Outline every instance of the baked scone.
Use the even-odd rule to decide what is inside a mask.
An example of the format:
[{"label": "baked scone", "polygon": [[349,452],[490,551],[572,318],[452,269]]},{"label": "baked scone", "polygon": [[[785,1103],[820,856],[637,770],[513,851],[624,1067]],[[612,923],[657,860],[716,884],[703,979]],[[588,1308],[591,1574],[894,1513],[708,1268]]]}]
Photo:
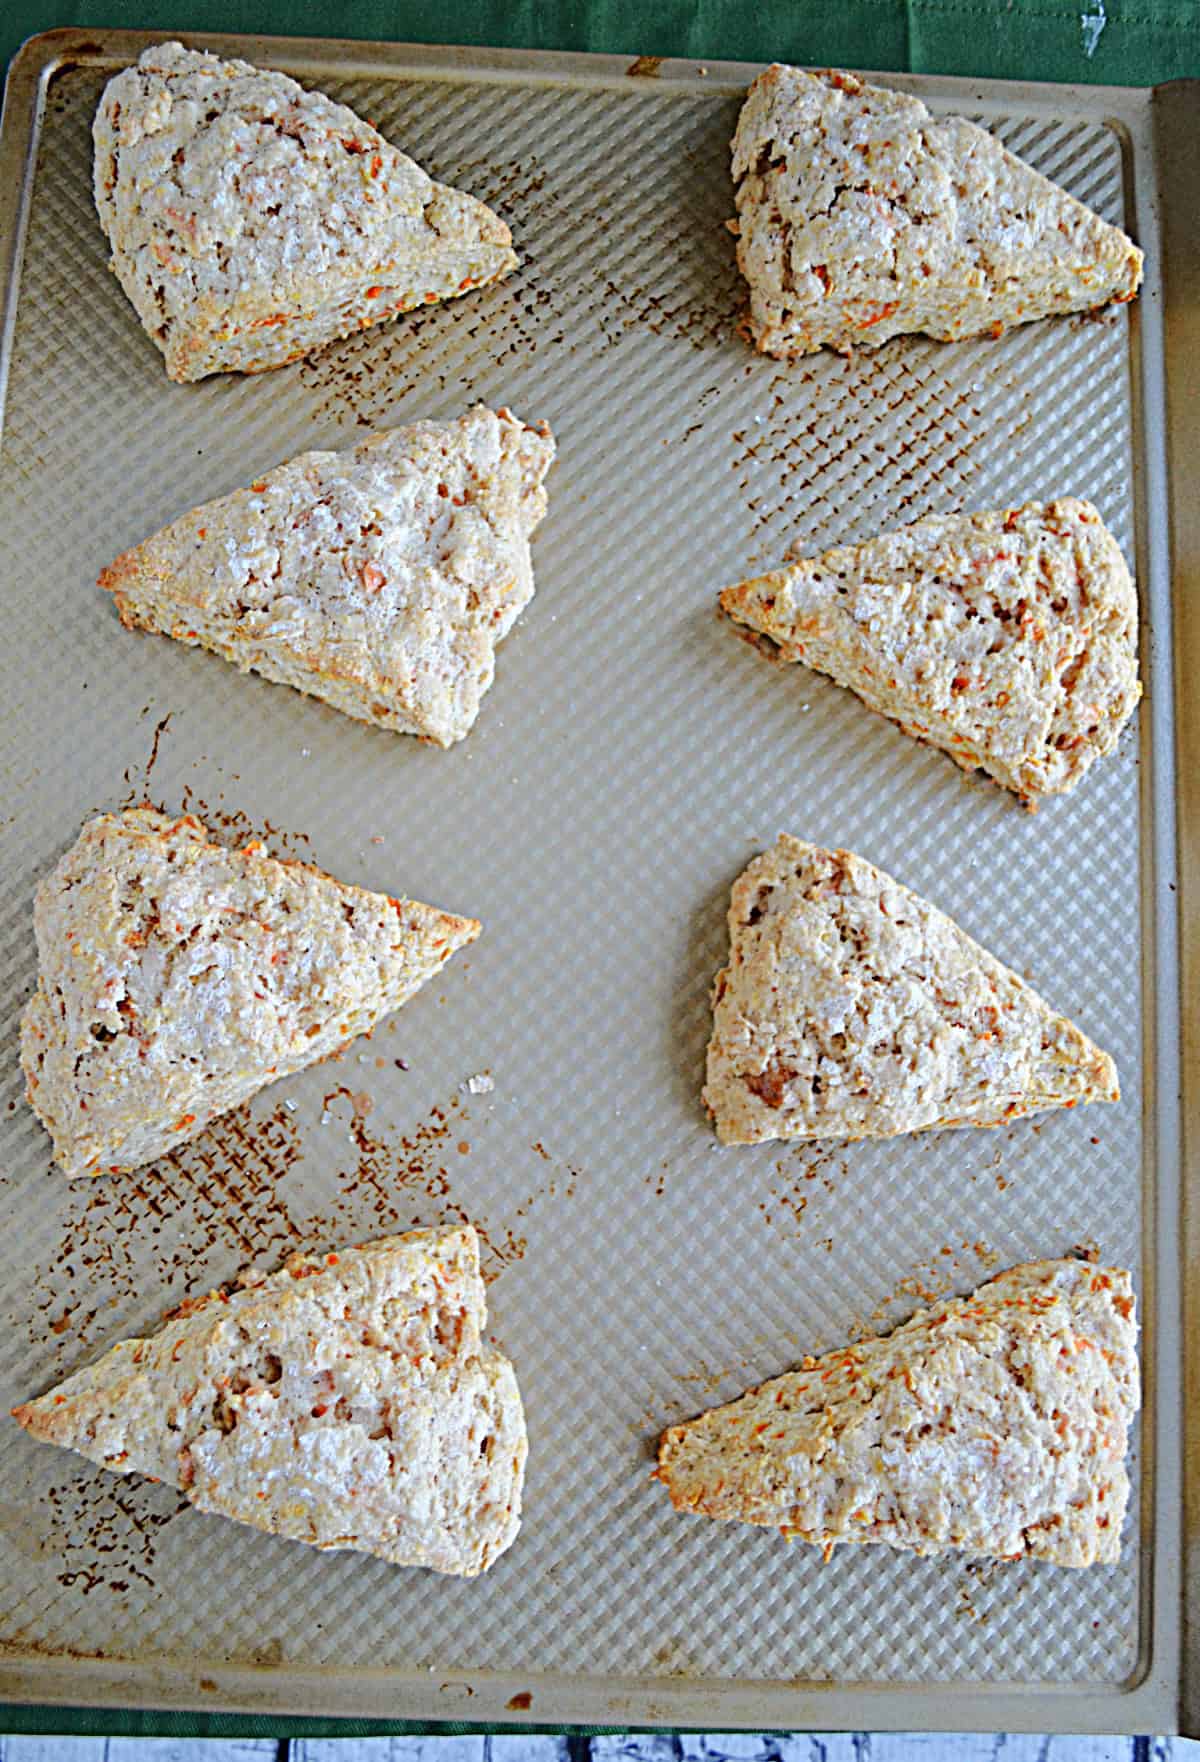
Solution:
[{"label": "baked scone", "polygon": [[115,1473],[144,1475],[179,1488],[194,1507],[323,1549],[350,1549],[463,1577],[479,1574],[510,1546],[518,1531],[527,1442],[522,1405],[512,1364],[481,1343],[486,1310],[476,1234],[470,1226],[415,1231],[318,1257],[293,1254],[282,1270],[185,1303],[151,1336],[122,1341],[50,1392],[13,1411],[33,1437],[76,1451]]},{"label": "baked scone", "polygon": [[111,266],[175,381],[193,381],[220,370],[251,372],[278,366],[410,308],[456,296],[498,280],[517,265],[509,229],[487,206],[461,191],[436,182],[353,111],[283,75],[167,42],[144,50],[137,63],[109,81],[93,123],[95,204],[112,252]]},{"label": "baked scone", "polygon": [[214,1118],[244,1102],[267,1084],[328,1056],[399,1007],[481,928],[477,922],[338,882],[311,865],[269,858],[254,841],[235,851],[211,841],[206,829],[190,815],[175,820],[147,807],[92,819],[36,893],[34,914],[40,979],[21,1021],[21,1059],[30,1103],[52,1137],[55,1158],[69,1177],[127,1172],[197,1136]]},{"label": "baked scone", "polygon": [[1026,1556],[1076,1568],[1118,1561],[1129,1487],[1125,1466],[1128,1430],[1140,1403],[1135,1304],[1128,1272],[1063,1259],[1017,1266],[962,1298],[920,1312],[893,1334],[804,1360],[801,1367],[662,1435],[656,1473],[678,1509],[782,1530],[831,1554],[837,1543],[881,1543],[927,1556],[952,1552],[1010,1560]]},{"label": "baked scone", "polygon": [[960,117],[935,119],[919,99],[842,72],[809,73],[775,64],[752,82],[732,144],[739,266],[750,288],[750,328],[760,351],[783,360],[828,347],[840,350],[877,346],[898,334],[923,333],[942,341],[1001,331],[1014,324],[1133,298],[1142,277],[1142,254],[1124,234],[1004,149],[993,135]]},{"label": "baked scone", "polygon": [[529,542],[547,507],[543,479],[556,453],[550,430],[479,405],[452,423],[421,421],[374,435],[345,451],[309,452],[280,465],[237,492],[188,512],[105,568],[98,584],[113,595],[125,626],[161,632],[316,697],[355,718],[449,746],[469,732],[494,674],[494,650],[535,592]]},{"label": "baked scone", "polygon": [[1035,1111],[1120,1098],[1114,1061],[936,908],[857,855],[815,846],[782,834],[774,848],[756,857],[733,886],[729,913],[730,959],[716,976],[704,1098],[723,1144],[750,1144],[776,1139],[884,1137],[946,1127],[999,1125]]},{"label": "baked scone", "polygon": [[827,674],[912,735],[944,750],[966,771],[980,767],[1034,808],[1040,796],[1071,790],[1095,759],[1112,750],[1139,700],[1137,594],[1119,547],[1090,503],[1066,498],[998,512],[931,517],[864,543],[835,549],[724,590],[720,604],[735,621],[770,639],[781,657]]}]

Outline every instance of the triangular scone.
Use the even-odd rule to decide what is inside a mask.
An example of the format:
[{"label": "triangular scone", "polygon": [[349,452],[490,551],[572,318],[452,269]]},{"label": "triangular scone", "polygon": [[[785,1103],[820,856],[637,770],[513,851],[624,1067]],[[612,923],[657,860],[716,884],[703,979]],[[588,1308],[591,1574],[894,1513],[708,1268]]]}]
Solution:
[{"label": "triangular scone", "polygon": [[512,1364],[480,1343],[487,1308],[473,1228],[414,1231],[320,1257],[292,1256],[280,1272],[186,1303],[149,1337],[125,1340],[53,1390],[15,1410],[16,1419],[35,1437],[76,1451],[116,1473],[145,1475],[181,1489],[194,1506],[322,1549],[350,1549],[466,1577],[483,1572],[517,1535],[527,1445],[522,1405]]},{"label": "triangular scone", "polygon": [[1120,1098],[1113,1060],[940,911],[850,851],[823,849],[782,834],[774,848],[754,859],[733,886],[729,916],[730,960],[715,980],[704,1098],[723,1144],[749,1144],[775,1139],[883,1137],[951,1126],[993,1126],[1047,1108]]},{"label": "triangular scone", "polygon": [[783,657],[829,675],[912,735],[943,749],[967,771],[981,767],[1033,807],[1039,796],[1072,789],[1095,759],[1111,750],[1139,700],[1137,595],[1120,549],[1090,503],[1063,499],[1002,512],[932,517],[859,545],[840,547],[723,591],[720,604],[736,621],[769,638]]},{"label": "triangular scone", "polygon": [[116,275],[176,381],[192,381],[225,369],[250,372],[278,366],[407,309],[459,295],[505,276],[517,264],[508,227],[481,201],[435,181],[354,112],[276,72],[166,43],[151,47],[106,86],[94,118],[94,197]]},{"label": "triangular scone", "polygon": [[190,815],[173,821],[150,808],[92,819],[37,892],[34,912],[40,979],[21,1021],[21,1054],[29,1101],[52,1136],[55,1157],[69,1177],[125,1172],[197,1136],[212,1119],[247,1100],[265,1085],[327,1056],[395,1010],[479,932],[480,924],[411,900],[392,898],[338,882],[311,865],[267,858],[255,842],[235,851],[210,841],[206,829]]},{"label": "triangular scone", "polygon": [[450,424],[422,421],[375,435],[342,452],[312,452],[278,466],[244,489],[187,513],[115,561],[98,580],[114,596],[123,623],[205,647],[239,666],[323,699],[353,717],[449,746],[469,732],[494,673],[494,649],[535,592],[529,542],[547,507],[542,481],[556,453],[548,427],[529,428],[509,413],[478,406]]},{"label": "triangular scone", "polygon": [[1135,1311],[1129,1273],[1062,1259],[1018,1266],[980,1287],[974,1294],[919,1313],[893,1334],[805,1360],[801,1367],[664,1434],[656,1471],[677,1509],[782,1529],[785,1535],[823,1547],[827,1559],[837,1543],[880,1543],[926,1555],[956,1552],[1008,1559],[1027,1556],[1074,1568],[1118,1561],[1129,1486],[1125,1465],[1128,1429],[1140,1403]]},{"label": "triangular scone", "polygon": [[960,117],[935,119],[919,99],[842,72],[810,73],[775,64],[752,83],[732,142],[739,266],[751,289],[750,323],[759,350],[779,358],[802,356],[825,346],[841,350],[876,346],[898,334],[920,332],[942,340],[962,338],[1055,314],[1085,310],[1134,297],[1141,278],[1142,254],[1121,232],[1005,150],[993,135]]}]

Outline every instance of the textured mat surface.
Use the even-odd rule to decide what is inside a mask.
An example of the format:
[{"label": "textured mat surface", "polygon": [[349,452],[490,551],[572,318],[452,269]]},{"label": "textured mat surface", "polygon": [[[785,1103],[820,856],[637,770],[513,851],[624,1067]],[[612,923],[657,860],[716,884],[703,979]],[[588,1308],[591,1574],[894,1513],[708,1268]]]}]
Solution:
[{"label": "textured mat surface", "polygon": [[[0,1426],[1,1641],[18,1646],[307,1664],[892,1682],[1123,1682],[1138,1652],[1137,1499],[1121,1565],[1080,1575],[840,1551],[830,1564],[778,1538],[677,1518],[647,1476],[658,1429],[820,1348],[896,1322],[926,1293],[968,1289],[1001,1265],[1086,1244],[1137,1268],[1142,1159],[1138,734],[1036,818],[801,669],[772,669],[715,617],[717,589],[805,544],[850,540],[927,512],[1004,505],[1040,493],[1090,496],[1133,557],[1128,316],[1122,311],[955,347],[905,340],[849,362],[827,355],[786,368],[755,356],[734,330],[743,300],[728,233],[727,145],[738,101],[722,89],[358,79],[326,82],[431,170],[492,203],[512,225],[523,268],[507,283],[255,379],[172,387],[110,273],[90,202],[88,126],[100,79],[70,73],[49,92],[9,388],[0,524],[6,611],[0,848],[0,1142],[0,1398],[7,1407],[249,1261],[465,1214],[485,1232],[493,1327],[523,1382],[532,1444],[523,1536],[484,1581],[458,1584],[351,1556],[321,1556],[193,1514],[167,1489],[115,1479]],[[267,1093],[176,1157],[125,1181],[67,1186],[20,1094],[13,1023],[34,981],[31,891],[92,811],[148,796],[314,859],[343,879],[431,900],[483,918],[483,938],[370,1042]],[[100,566],[169,517],[293,453],[424,414],[449,416],[477,397],[553,423],[561,448],[535,553],[539,594],[505,645],[475,732],[450,754],[390,736],[163,639],[126,634],[93,583]],[[698,1105],[711,980],[724,955],[727,889],[748,858],[782,831],[856,849],[946,909],[1116,1056],[1124,1102],[1012,1127],[868,1145],[719,1150]],[[1096,121],[986,117],[1008,144],[1115,221],[1123,218],[1120,140]]]}]

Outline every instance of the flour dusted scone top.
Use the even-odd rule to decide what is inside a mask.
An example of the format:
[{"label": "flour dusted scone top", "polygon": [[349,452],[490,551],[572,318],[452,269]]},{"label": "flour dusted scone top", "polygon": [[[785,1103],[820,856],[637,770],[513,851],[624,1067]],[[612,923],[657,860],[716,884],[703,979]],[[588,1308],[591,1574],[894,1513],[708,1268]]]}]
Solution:
[{"label": "flour dusted scone top", "polygon": [[457,1227],[412,1232],[318,1257],[293,1255],[281,1271],[185,1304],[154,1335],[121,1341],[94,1364],[14,1413],[36,1438],[74,1450],[118,1474],[144,1474],[179,1488],[194,1507],[324,1549],[351,1549],[467,1577],[487,1569],[517,1535],[527,1444],[521,1401],[512,1364],[481,1344],[486,1308],[475,1230]]},{"label": "flour dusted scone top", "polygon": [[550,431],[480,405],[450,423],[420,421],[372,436],[346,451],[306,453],[265,473],[247,488],[193,510],[120,557],[99,576],[127,627],[161,632],[321,699],[357,719],[449,746],[469,732],[494,674],[494,650],[535,592],[529,539],[547,509],[543,479],[556,453]]},{"label": "flour dusted scone top", "polygon": [[752,83],[732,142],[740,267],[751,291],[750,323],[759,350],[784,359],[827,346],[842,350],[879,345],[897,334],[920,332],[945,341],[1003,329],[1018,323],[1133,298],[1141,279],[1142,254],[1122,233],[1004,149],[994,135],[959,117],[935,119],[919,99],[838,71],[814,74],[775,64]]},{"label": "flour dusted scone top", "polygon": [[1065,498],[997,512],[931,517],[865,543],[841,547],[725,590],[720,603],[733,619],[772,640],[782,657],[828,674],[912,735],[942,748],[964,769],[982,768],[1032,806],[1043,795],[1072,789],[1095,759],[1112,750],[1139,700],[1137,595],[1119,547],[1090,503]]},{"label": "flour dusted scone top", "polygon": [[1129,1429],[1140,1402],[1135,1310],[1129,1273],[1059,1259],[1018,1266],[983,1285],[972,1295],[920,1312],[893,1334],[825,1354],[662,1436],[657,1473],[678,1509],[721,1519],[780,1527],[786,1535],[831,1550],[839,1543],[881,1543],[926,1555],[956,1552],[1007,1559],[1026,1556],[1076,1568],[1118,1561],[1129,1486],[1125,1465]]},{"label": "flour dusted scone top", "polygon": [[479,924],[412,900],[397,899],[342,884],[310,865],[267,858],[255,843],[234,851],[211,841],[204,827],[190,815],[174,821],[149,808],[94,818],[36,892],[34,916],[40,977],[21,1021],[21,1056],[30,1103],[52,1137],[56,1161],[71,1177],[132,1169],[197,1136],[211,1120],[248,1099],[266,1084],[322,1059],[399,1007],[463,945],[478,935]]},{"label": "flour dusted scone top", "polygon": [[704,1096],[722,1143],[750,1144],[773,1139],[881,1137],[951,1126],[995,1126],[1039,1110],[1120,1097],[1112,1059],[940,911],[860,857],[782,836],[773,849],[755,858],[733,887],[729,914],[730,962],[716,977]]},{"label": "flour dusted scone top", "polygon": [[254,371],[275,367],[404,310],[465,293],[505,276],[517,264],[508,227],[481,201],[432,179],[355,113],[283,75],[168,43],[151,47],[106,86],[94,119],[94,196],[116,275],[175,380],[191,381],[221,370]]}]

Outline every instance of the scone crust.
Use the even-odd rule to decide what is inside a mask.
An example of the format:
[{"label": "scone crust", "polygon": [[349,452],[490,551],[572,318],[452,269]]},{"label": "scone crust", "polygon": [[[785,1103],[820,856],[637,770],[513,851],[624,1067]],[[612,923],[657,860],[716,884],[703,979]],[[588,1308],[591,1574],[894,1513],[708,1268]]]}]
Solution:
[{"label": "scone crust", "polygon": [[774,848],[754,859],[733,887],[729,914],[730,960],[715,980],[704,1098],[722,1143],[743,1145],[776,1139],[883,1137],[954,1126],[997,1126],[1038,1110],[1120,1098],[1114,1061],[943,913],[859,856],[781,836]]},{"label": "scone crust", "polygon": [[844,351],[878,346],[897,334],[920,332],[945,341],[990,332],[1056,313],[1075,312],[1134,297],[1142,275],[1142,252],[1121,232],[1005,150],[992,134],[961,118],[935,119],[919,99],[842,72],[809,73],[777,63],[752,83],[732,143],[739,265],[750,289],[750,325],[759,350],[783,360],[830,347]]},{"label": "scone crust", "polygon": [[656,1470],[678,1510],[772,1527],[830,1553],[838,1543],[883,1544],[925,1555],[955,1552],[1007,1560],[1028,1557],[1076,1568],[1118,1561],[1129,1487],[1125,1465],[1129,1430],[1140,1400],[1135,1306],[1129,1272],[1065,1259],[1018,1265],[965,1297],[922,1311],[891,1335],[805,1359],[801,1367],[664,1434]]},{"label": "scone crust", "polygon": [[172,820],[151,808],[92,819],[36,893],[34,915],[39,962],[38,986],[21,1019],[21,1055],[30,1103],[52,1137],[56,1161],[69,1177],[126,1172],[197,1136],[212,1119],[247,1100],[266,1084],[324,1058],[401,1005],[481,928],[476,921],[342,884],[313,866],[264,856],[256,841],[236,851],[217,844],[193,816]]},{"label": "scone crust", "polygon": [[321,1256],[293,1254],[281,1270],[186,1303],[151,1336],[123,1341],[53,1390],[15,1410],[16,1419],[36,1438],[75,1450],[116,1473],[147,1475],[181,1489],[195,1507],[324,1549],[351,1549],[467,1577],[487,1569],[518,1533],[527,1442],[521,1400],[511,1362],[482,1344],[486,1305],[475,1230],[460,1226],[407,1233]]},{"label": "scone crust", "polygon": [[508,227],[482,202],[433,179],[352,111],[278,73],[167,43],[153,46],[105,87],[94,121],[94,194],[98,214],[112,250],[112,267],[175,381],[190,381],[223,370],[256,371],[281,365],[352,332],[416,306],[468,292],[503,277],[517,264]]},{"label": "scone crust", "polygon": [[1112,751],[1140,699],[1137,592],[1119,547],[1090,502],[1061,498],[1001,511],[927,518],[865,543],[837,548],[725,590],[720,604],[736,622],[770,639],[779,656],[827,674],[912,735],[942,749],[966,770],[983,769],[1032,807],[1040,797],[1073,789],[1096,759]]},{"label": "scone crust", "polygon": [[495,650],[535,591],[529,539],[547,510],[543,481],[556,453],[547,425],[528,426],[508,411],[478,405],[453,422],[420,421],[371,436],[348,450],[305,453],[268,471],[245,488],[192,510],[116,559],[99,577],[127,627],[158,631],[323,700],[357,719],[448,747],[468,734],[494,676]]}]

